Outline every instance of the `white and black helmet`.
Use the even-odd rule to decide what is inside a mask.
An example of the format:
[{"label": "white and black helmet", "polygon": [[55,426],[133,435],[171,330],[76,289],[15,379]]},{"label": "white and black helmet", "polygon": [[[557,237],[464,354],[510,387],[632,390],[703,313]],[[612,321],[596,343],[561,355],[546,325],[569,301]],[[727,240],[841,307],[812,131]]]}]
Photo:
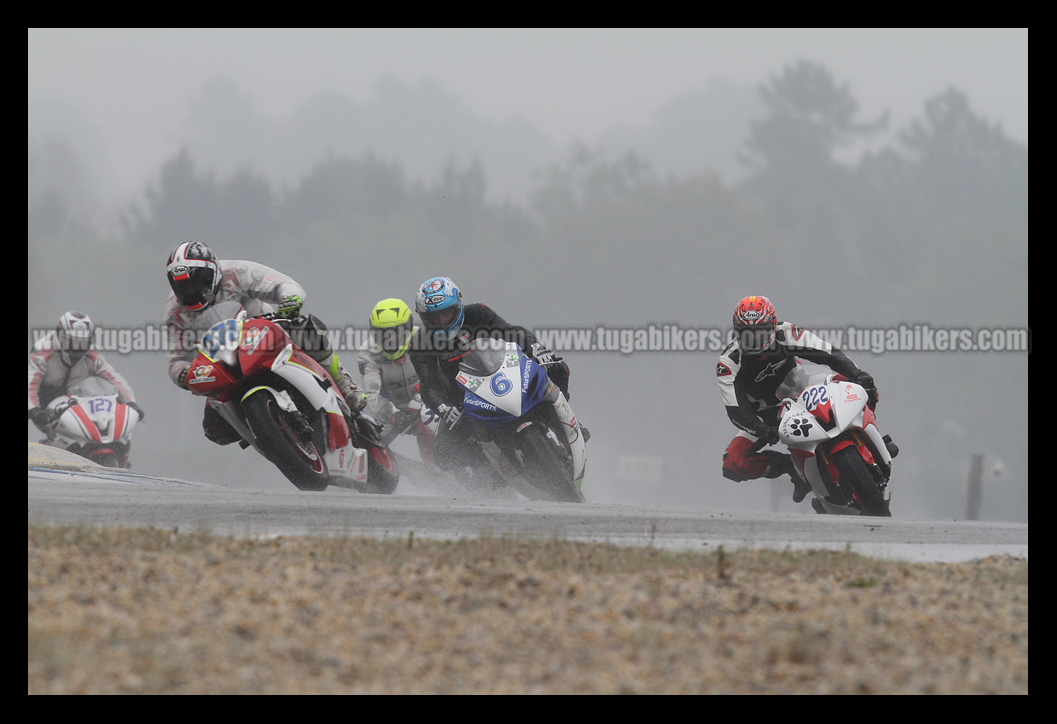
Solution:
[{"label": "white and black helmet", "polygon": [[167,278],[179,304],[191,310],[198,311],[206,309],[215,302],[220,289],[222,274],[215,254],[208,246],[197,240],[181,243],[172,253],[167,262]]},{"label": "white and black helmet", "polygon": [[57,347],[60,357],[64,363],[70,366],[80,361],[91,349],[94,330],[94,325],[87,315],[78,311],[69,311],[62,315],[56,328]]}]

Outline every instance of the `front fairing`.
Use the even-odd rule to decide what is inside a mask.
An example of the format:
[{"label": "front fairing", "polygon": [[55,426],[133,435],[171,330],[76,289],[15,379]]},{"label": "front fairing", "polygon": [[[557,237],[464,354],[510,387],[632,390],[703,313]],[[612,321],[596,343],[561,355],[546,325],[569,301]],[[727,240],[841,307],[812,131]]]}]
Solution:
[{"label": "front fairing", "polygon": [[78,396],[63,396],[55,399],[48,405],[51,410],[65,409],[52,427],[52,435],[55,439],[68,443],[100,443],[127,442],[139,419],[139,414],[120,401],[119,395]]},{"label": "front fairing", "polygon": [[813,450],[821,441],[837,437],[849,428],[862,428],[867,395],[863,387],[853,383],[836,381],[831,374],[823,383],[806,385],[795,400],[788,398],[784,401],[779,430],[780,441],[794,449]]},{"label": "front fairing", "polygon": [[[262,370],[270,368],[290,344],[289,337],[281,327],[272,321],[261,319],[246,320],[241,312],[234,317],[217,322],[204,334],[198,346],[199,351],[188,372],[186,383],[193,394],[213,396],[225,401],[232,392],[234,387],[245,378],[258,374]],[[307,357],[298,351],[300,357]]]},{"label": "front fairing", "polygon": [[479,340],[464,360],[455,381],[465,389],[463,405],[464,413],[471,421],[489,428],[496,428],[522,417],[545,397],[548,379],[545,369],[525,354],[516,343],[491,340]]}]

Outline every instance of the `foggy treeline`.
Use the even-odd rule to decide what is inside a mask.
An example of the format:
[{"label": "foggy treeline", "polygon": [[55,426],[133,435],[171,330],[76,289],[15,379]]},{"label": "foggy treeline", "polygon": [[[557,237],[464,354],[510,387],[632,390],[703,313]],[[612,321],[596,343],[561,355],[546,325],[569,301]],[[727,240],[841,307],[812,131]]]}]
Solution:
[{"label": "foggy treeline", "polygon": [[[390,105],[414,115],[386,132],[429,128],[428,112],[464,119],[468,136],[432,152],[436,165],[431,176],[410,172],[397,154],[333,152],[380,120],[338,97],[321,97],[282,130],[267,125],[229,84],[212,84],[191,112],[194,142],[164,162],[141,196],[124,205],[118,226],[104,230],[92,214],[92,184],[70,148],[59,139],[29,145],[29,322],[44,327],[68,308],[79,308],[109,325],[158,322],[168,291],[162,267],[178,242],[201,238],[223,259],[249,258],[274,267],[298,279],[310,293],[306,308],[332,325],[363,324],[375,301],[395,295],[411,304],[419,283],[436,274],[453,277],[468,301],[484,301],[510,321],[528,326],[625,326],[675,322],[684,326],[727,327],[736,301],[748,294],[766,294],[784,319],[810,327],[914,325],[1027,327],[1028,149],[972,110],[971,100],[955,88],[939,89],[907,126],[891,129],[887,115],[862,119],[852,88],[815,63],[799,61],[780,69],[757,88],[753,116],[742,111],[735,174],[716,163],[695,172],[656,167],[647,141],[637,147],[577,143],[558,159],[536,166],[523,195],[488,193],[493,173],[512,191],[510,169],[488,167],[481,158],[554,159],[549,141],[528,127],[484,125],[431,87],[417,89],[390,87]],[[1006,473],[985,491],[984,517],[1027,520],[1027,354],[854,352],[849,356],[876,377],[881,394],[879,422],[905,449],[895,468],[893,512],[903,500],[916,516],[962,517],[968,455],[979,451],[1002,461]],[[719,477],[719,457],[735,431],[725,417],[714,380],[715,354],[569,353],[573,407],[594,433],[587,480],[608,480],[621,453],[662,457],[665,474],[661,483],[614,482],[598,499],[737,507],[772,506],[767,482],[734,484]],[[165,380],[162,356],[114,357],[115,366],[138,370],[129,377],[158,428],[180,424],[191,432],[134,441],[133,462],[151,468],[152,454],[178,476],[163,440],[205,450],[209,444],[197,433],[199,406]],[[265,169],[281,167],[279,157],[298,158],[304,172],[279,180]],[[233,149],[259,144],[256,163],[241,163]],[[703,138],[732,131],[711,129],[705,118],[696,132]],[[169,407],[186,411],[178,423],[160,420]],[[407,135],[408,147],[431,144],[418,131]],[[208,450],[217,460],[237,457],[231,450]],[[309,156],[327,138],[331,152]],[[849,162],[848,149],[866,149]]]}]

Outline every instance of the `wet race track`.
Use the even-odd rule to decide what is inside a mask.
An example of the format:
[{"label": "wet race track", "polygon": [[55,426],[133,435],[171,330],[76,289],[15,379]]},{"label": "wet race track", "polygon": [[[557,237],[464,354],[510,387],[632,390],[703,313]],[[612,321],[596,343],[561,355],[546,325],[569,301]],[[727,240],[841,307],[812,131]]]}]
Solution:
[{"label": "wet race track", "polygon": [[322,493],[260,491],[256,492],[187,481],[100,470],[69,470],[30,463],[28,474],[28,521],[35,523],[150,526],[188,530],[205,527],[214,533],[244,536],[309,535],[357,535],[454,539],[488,535],[546,537],[704,551],[742,547],[848,550],[870,556],[913,561],[959,561],[999,554],[1028,557],[1027,523],[911,520],[738,511],[698,510],[625,505],[548,503],[523,500],[486,500],[456,496],[395,495],[391,496],[362,495],[333,487]]}]

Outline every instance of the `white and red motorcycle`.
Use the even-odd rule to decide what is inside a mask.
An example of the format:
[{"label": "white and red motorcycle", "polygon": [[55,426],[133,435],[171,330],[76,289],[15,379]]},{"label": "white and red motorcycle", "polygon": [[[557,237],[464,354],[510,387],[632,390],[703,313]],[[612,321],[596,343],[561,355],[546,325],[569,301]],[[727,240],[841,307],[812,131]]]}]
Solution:
[{"label": "white and red motorcycle", "polygon": [[813,492],[812,507],[819,513],[877,516],[890,516],[890,496],[884,497],[892,472],[892,460],[898,453],[898,447],[879,431],[873,409],[867,405],[868,397],[865,389],[822,365],[797,364],[775,393],[782,403],[778,430],[780,441],[788,447],[797,473],[810,484]]},{"label": "white and red motorcycle", "polygon": [[220,319],[203,336],[186,378],[191,393],[206,397],[209,403],[242,437],[242,447],[252,447],[270,461],[300,490],[321,491],[332,485],[373,493],[392,494],[400,476],[376,422],[364,415],[352,415],[326,371],[294,343],[279,321],[266,316],[250,318],[236,302],[224,302],[213,307],[202,319]]},{"label": "white and red motorcycle", "polygon": [[90,377],[71,386],[67,394],[55,398],[48,405],[50,420],[46,428],[47,438],[40,443],[72,452],[100,465],[117,468],[130,468],[129,455],[132,432],[140,420],[138,413],[123,402],[113,385],[100,377]]}]

